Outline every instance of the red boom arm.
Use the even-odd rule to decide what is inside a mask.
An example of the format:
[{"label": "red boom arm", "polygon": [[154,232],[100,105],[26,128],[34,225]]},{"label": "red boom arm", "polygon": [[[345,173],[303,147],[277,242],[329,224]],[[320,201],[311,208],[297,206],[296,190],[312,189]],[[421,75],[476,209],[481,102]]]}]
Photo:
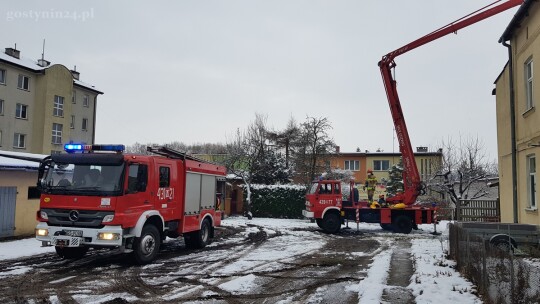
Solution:
[{"label": "red boom arm", "polygon": [[404,192],[388,199],[389,202],[396,203],[402,202],[408,205],[413,204],[422,190],[423,186],[416,164],[413,151],[397,91],[396,82],[393,77],[391,71],[396,65],[394,59],[398,56],[451,33],[455,33],[459,30],[514,7],[522,4],[525,0],[509,0],[507,1],[499,0],[432,32],[382,57],[382,59],[378,64],[380,68],[393,121],[395,127],[404,166],[403,174],[404,186]]}]

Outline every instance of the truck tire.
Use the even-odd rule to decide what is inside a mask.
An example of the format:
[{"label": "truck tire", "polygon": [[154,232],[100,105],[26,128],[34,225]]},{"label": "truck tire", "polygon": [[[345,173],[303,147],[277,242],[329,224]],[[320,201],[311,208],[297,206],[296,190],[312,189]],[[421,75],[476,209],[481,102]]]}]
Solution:
[{"label": "truck tire", "polygon": [[146,264],[153,261],[159,251],[161,240],[160,234],[158,230],[155,226],[150,224],[151,225],[145,225],[142,230],[141,236],[135,239],[133,255],[137,263],[142,264]]},{"label": "truck tire", "polygon": [[409,216],[405,215],[398,215],[394,220],[392,225],[394,232],[399,233],[408,234],[412,231],[413,225],[412,219]]},{"label": "truck tire", "polygon": [[392,231],[393,231],[393,227],[392,224],[385,224],[381,223],[380,225],[383,230]]},{"label": "truck tire", "polygon": [[323,224],[323,230],[328,233],[333,234],[338,233],[341,227],[341,223],[340,218],[338,214],[334,212],[329,212],[329,213],[324,214],[322,226]]},{"label": "truck tire", "polygon": [[200,230],[189,233],[184,236],[185,242],[187,248],[198,249],[203,248],[211,242],[210,234],[212,228],[209,220],[204,220],[201,226]]},{"label": "truck tire", "polygon": [[89,248],[87,247],[63,247],[55,246],[55,250],[58,256],[65,259],[75,259],[82,258],[87,252]]},{"label": "truck tire", "polygon": [[324,229],[323,222],[323,220],[321,219],[316,219],[316,222],[319,228]]}]

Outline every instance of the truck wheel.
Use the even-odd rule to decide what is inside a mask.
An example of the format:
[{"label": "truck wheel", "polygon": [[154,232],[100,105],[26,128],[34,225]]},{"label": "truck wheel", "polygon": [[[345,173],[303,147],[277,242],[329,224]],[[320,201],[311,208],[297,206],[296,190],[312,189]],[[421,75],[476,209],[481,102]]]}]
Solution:
[{"label": "truck wheel", "polygon": [[381,223],[380,225],[383,230],[392,231],[393,229],[393,228],[392,224],[385,224]]},{"label": "truck wheel", "polygon": [[316,219],[316,222],[319,228],[324,229],[323,222],[323,220],[321,219]]},{"label": "truck wheel", "polygon": [[87,252],[89,248],[87,247],[63,247],[55,246],[55,249],[58,256],[65,259],[75,259],[82,258]]},{"label": "truck wheel", "polygon": [[412,231],[413,225],[413,223],[410,217],[406,215],[400,215],[395,218],[395,219],[392,225],[393,227],[394,232],[399,233],[408,234]]},{"label": "truck wheel", "polygon": [[159,250],[161,242],[161,238],[158,229],[153,225],[145,225],[142,230],[141,236],[135,239],[134,245],[134,249],[133,254],[137,263],[141,264],[145,264],[151,262],[156,256]]},{"label": "truck wheel", "polygon": [[333,234],[339,232],[339,231],[341,227],[341,222],[338,214],[333,212],[329,212],[331,213],[326,213],[323,218],[323,229],[325,232]]},{"label": "truck wheel", "polygon": [[200,230],[189,233],[185,235],[185,243],[187,248],[199,249],[203,248],[211,242],[210,233],[212,228],[209,220],[204,220],[201,226]]}]

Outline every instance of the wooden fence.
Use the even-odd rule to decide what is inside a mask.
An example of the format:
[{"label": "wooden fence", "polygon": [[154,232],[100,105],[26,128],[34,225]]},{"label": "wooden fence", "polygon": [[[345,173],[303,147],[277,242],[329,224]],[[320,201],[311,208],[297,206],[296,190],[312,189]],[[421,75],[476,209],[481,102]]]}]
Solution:
[{"label": "wooden fence", "polygon": [[456,208],[457,221],[466,221],[489,222],[500,222],[500,203],[498,199],[496,200],[462,200]]}]

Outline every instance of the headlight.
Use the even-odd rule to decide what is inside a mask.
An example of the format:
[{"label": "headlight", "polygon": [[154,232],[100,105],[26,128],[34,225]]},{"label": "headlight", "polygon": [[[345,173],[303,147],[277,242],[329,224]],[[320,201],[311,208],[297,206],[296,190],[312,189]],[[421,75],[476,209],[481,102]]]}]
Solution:
[{"label": "headlight", "polygon": [[107,215],[103,218],[102,223],[105,223],[112,222],[114,218],[114,215]]},{"label": "headlight", "polygon": [[35,230],[36,236],[47,236],[48,234],[48,229],[37,229]]},{"label": "headlight", "polygon": [[40,211],[40,217],[43,219],[47,220],[48,218],[48,216],[46,212],[42,211]]},{"label": "headlight", "polygon": [[98,233],[98,237],[97,235],[98,240],[118,240],[120,239],[120,235],[117,233]]}]

